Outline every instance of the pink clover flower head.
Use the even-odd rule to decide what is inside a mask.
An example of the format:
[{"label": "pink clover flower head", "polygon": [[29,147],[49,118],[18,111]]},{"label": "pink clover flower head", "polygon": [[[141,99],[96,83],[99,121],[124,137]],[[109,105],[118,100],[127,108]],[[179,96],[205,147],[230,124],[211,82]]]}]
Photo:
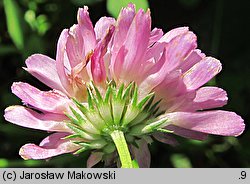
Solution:
[{"label": "pink clover flower head", "polygon": [[124,164],[124,160],[119,153],[123,151],[131,153],[132,159],[136,160],[140,167],[150,167],[150,154],[148,146],[154,139],[167,144],[176,144],[173,134],[192,139],[205,140],[208,134],[227,136],[238,136],[243,132],[245,127],[243,119],[235,113],[221,110],[209,110],[224,106],[228,100],[226,92],[222,88],[207,86],[201,87],[220,72],[222,67],[220,61],[212,57],[208,57],[197,48],[197,39],[195,34],[186,27],[176,28],[164,34],[162,30],[157,28],[151,29],[151,18],[149,10],[145,12],[141,9],[136,13],[134,4],[130,4],[121,10],[117,20],[110,17],[103,17],[93,26],[86,6],[78,10],[77,18],[78,22],[69,29],[64,29],[59,38],[57,46],[56,60],[41,54],[34,54],[26,60],[26,70],[32,75],[51,88],[51,91],[42,91],[26,83],[16,81],[11,88],[13,93],[23,101],[24,106],[17,105],[6,108],[4,117],[7,121],[25,127],[53,132],[38,145],[26,144],[20,148],[20,155],[25,159],[45,159],[65,153],[72,153],[76,154],[88,150],[93,150],[87,162],[89,168],[104,159],[106,166],[116,163],[120,164],[119,159],[124,167],[131,167]]}]

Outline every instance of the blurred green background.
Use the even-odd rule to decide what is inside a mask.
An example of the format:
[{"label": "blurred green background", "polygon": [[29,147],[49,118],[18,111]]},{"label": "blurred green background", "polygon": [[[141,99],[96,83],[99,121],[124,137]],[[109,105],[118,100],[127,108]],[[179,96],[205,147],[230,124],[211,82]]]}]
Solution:
[{"label": "blurred green background", "polygon": [[[66,155],[59,156],[46,161],[23,161],[18,154],[19,148],[26,143],[39,143],[48,133],[40,131],[19,127],[6,122],[3,117],[4,110],[7,106],[21,103],[19,99],[10,93],[10,87],[13,81],[24,81],[44,90],[49,89],[23,70],[24,62],[27,57],[33,53],[43,53],[55,59],[56,43],[62,28],[67,28],[76,23],[76,14],[79,6],[88,5],[91,18],[94,23],[102,16],[116,16],[122,4],[117,0],[70,0],[66,1],[56,0],[0,0],[0,111],[0,167],[85,167],[88,151],[78,156]],[[161,28],[166,32],[171,29],[180,26],[187,26],[198,35],[199,48],[204,52],[221,60],[223,67],[222,72],[210,83],[220,86],[228,92],[229,102],[223,109],[234,111],[241,115],[248,126],[250,118],[249,108],[250,100],[250,35],[250,17],[249,13],[250,1],[246,0],[237,1],[225,0],[137,0],[138,7],[147,8],[148,5],[151,10],[153,26]],[[210,136],[208,140],[203,142],[177,138],[181,145],[174,147],[155,142],[150,147],[152,158],[152,167],[250,167],[250,134],[247,126],[244,134],[237,138],[230,137]],[[125,4],[130,1],[124,0]]]}]

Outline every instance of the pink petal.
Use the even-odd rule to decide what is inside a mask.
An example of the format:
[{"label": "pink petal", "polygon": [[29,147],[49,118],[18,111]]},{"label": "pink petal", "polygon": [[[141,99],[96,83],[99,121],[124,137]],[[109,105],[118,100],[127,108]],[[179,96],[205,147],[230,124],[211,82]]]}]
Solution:
[{"label": "pink petal", "polygon": [[153,89],[158,99],[162,99],[166,101],[170,101],[174,98],[176,98],[187,93],[186,87],[182,79],[182,74],[180,70],[176,71],[169,73],[161,83]]},{"label": "pink petal", "polygon": [[136,80],[137,77],[142,63],[144,60],[146,50],[148,46],[150,34],[151,24],[151,20],[150,13],[148,12],[144,13],[142,9],[140,9],[137,14],[136,14],[132,23],[128,31],[128,33],[125,42],[124,41],[125,50],[127,50],[127,54],[126,55],[123,63],[122,64],[122,71],[119,76],[123,79],[130,80]]},{"label": "pink petal", "polygon": [[116,31],[114,35],[114,43],[113,47],[114,56],[116,56],[116,55],[120,49],[120,48],[124,42],[125,38],[126,39],[128,31],[134,18],[135,14],[135,8],[133,4],[129,4],[129,6],[124,8],[121,10],[119,15],[117,21]]},{"label": "pink petal", "polygon": [[[164,80],[165,76],[164,70],[163,67],[165,61],[166,55],[166,51],[165,49],[161,57],[157,63],[155,67],[157,68],[152,67],[152,70],[150,71],[155,71],[155,73],[151,73],[153,74],[147,76],[147,78],[143,80],[139,87],[140,88],[139,93],[140,91],[140,96],[145,96],[147,94],[158,85]],[[158,72],[157,70],[158,66],[160,68]]]},{"label": "pink petal", "polygon": [[221,107],[227,104],[228,96],[227,98],[227,93],[223,89],[215,87],[202,87],[196,91],[196,96],[193,103],[190,108],[195,110],[199,110],[215,108]]},{"label": "pink petal", "polygon": [[166,43],[161,43],[157,42],[155,43],[147,49],[146,53],[145,60],[142,64],[141,62],[141,67],[140,67],[142,71],[140,72],[140,76],[137,77],[141,80],[137,80],[139,84],[143,82],[147,77],[155,74],[160,71],[166,60]]},{"label": "pink petal", "polygon": [[189,90],[194,90],[198,88],[206,83],[216,75],[220,72],[222,67],[220,61],[214,58],[210,57],[206,57],[197,63],[191,68],[186,72],[183,75],[183,80]]},{"label": "pink petal", "polygon": [[35,54],[31,56],[27,58],[27,59],[25,62],[27,66],[26,70],[35,77],[45,84],[54,89],[61,90],[59,91],[65,92],[65,90],[62,85],[57,73],[55,60],[52,59],[44,55],[40,54]]},{"label": "pink petal", "polygon": [[122,46],[119,51],[113,63],[111,63],[110,69],[112,77],[112,79],[113,77],[118,84],[120,80],[119,76],[122,71],[123,67],[122,69],[122,64],[124,61],[125,56],[127,52],[127,49],[126,51],[124,46]]},{"label": "pink petal", "polygon": [[84,43],[85,53],[86,54],[90,52],[95,48],[96,42],[96,38],[93,26],[89,16],[88,7],[86,6],[83,7],[85,8],[79,8],[77,18],[78,19],[78,23],[80,27],[82,38],[84,39]]},{"label": "pink petal", "polygon": [[80,147],[68,140],[62,139],[68,135],[70,135],[66,133],[55,133],[47,137],[41,142],[39,146],[38,146],[34,144],[26,144],[20,148],[20,149],[19,153],[22,158],[26,160],[29,159],[45,159],[62,154],[69,153],[76,151]]},{"label": "pink petal", "polygon": [[150,34],[149,45],[150,46],[156,42],[163,36],[163,33],[162,29],[154,28],[151,32]]},{"label": "pink petal", "polygon": [[29,128],[37,129],[42,130],[48,131],[67,132],[71,132],[71,130],[66,126],[66,122],[63,122],[68,118],[64,115],[48,113],[43,114],[39,113],[38,113],[30,109],[26,108],[22,106],[11,106],[7,108],[6,107],[4,116],[6,120],[14,124]]},{"label": "pink petal", "polygon": [[200,51],[199,49],[196,49],[194,50],[185,58],[183,62],[180,66],[181,71],[184,73],[188,70],[194,65],[200,61],[204,58],[205,58],[205,54]]},{"label": "pink petal", "polygon": [[190,108],[190,105],[193,104],[193,99],[194,99],[196,94],[195,91],[189,91],[191,92],[187,92],[179,96],[176,96],[169,99],[163,99],[162,102],[161,106],[165,106],[166,112],[186,111],[187,111],[188,108]]},{"label": "pink petal", "polygon": [[158,42],[162,43],[163,42],[168,43],[173,39],[178,36],[186,33],[190,30],[189,29],[188,27],[178,27],[180,28],[176,28],[171,30],[164,35]]},{"label": "pink petal", "polygon": [[26,83],[19,82],[13,83],[11,88],[13,93],[20,98],[23,102],[32,106],[42,111],[50,112],[54,113],[63,114],[68,111],[70,104],[72,107],[73,102],[65,95],[59,91],[54,90],[52,91],[46,91],[46,92],[38,90],[38,89]]},{"label": "pink petal", "polygon": [[184,61],[184,57],[185,59],[191,51],[197,47],[197,38],[195,34],[192,32],[190,31],[186,33],[178,36],[177,36],[171,40],[167,46],[167,53],[166,64],[165,73],[169,72],[181,65]]},{"label": "pink petal", "polygon": [[71,68],[73,68],[77,65],[82,62],[85,62],[85,56],[84,43],[84,39],[81,34],[81,28],[79,25],[75,25],[70,28],[67,39],[66,48],[67,54]]},{"label": "pink petal", "polygon": [[206,140],[208,136],[208,134],[204,133],[191,130],[183,128],[178,126],[173,125],[169,125],[164,128],[171,131],[173,131],[173,134],[175,134],[185,138],[199,140]]},{"label": "pink petal", "polygon": [[65,66],[65,62],[67,58],[66,57],[66,46],[68,35],[68,31],[69,30],[65,29],[62,31],[57,44],[56,62],[56,67],[59,78],[63,86],[69,93],[69,94],[73,94],[72,89],[67,73],[66,75]]},{"label": "pink petal", "polygon": [[138,148],[133,145],[131,145],[131,150],[132,154],[134,157],[134,158],[138,163],[140,168],[148,168],[150,167],[151,157],[147,142],[144,140],[143,139],[136,141],[136,142],[138,146]]},{"label": "pink petal", "polygon": [[94,30],[96,35],[96,39],[99,40],[103,39],[106,35],[109,30],[110,26],[115,25],[116,21],[114,18],[110,17],[101,17],[97,22],[95,25]]},{"label": "pink petal", "polygon": [[105,81],[106,79],[106,70],[104,62],[104,56],[107,50],[107,45],[108,47],[109,42],[114,31],[114,27],[110,27],[110,28],[107,34],[103,40],[98,43],[96,49],[95,49],[93,54],[91,58],[91,71],[94,82],[99,83],[101,83]]},{"label": "pink petal", "polygon": [[105,153],[99,152],[92,152],[87,161],[87,168],[91,168],[92,167],[101,161],[104,154]]},{"label": "pink petal", "polygon": [[233,112],[223,111],[218,110],[218,111],[193,112],[178,112],[170,113],[166,114],[166,117],[168,117],[170,122],[174,125],[195,131],[201,132],[209,134],[213,134],[227,136],[237,136],[241,134],[244,130],[245,128],[244,120],[239,116]]},{"label": "pink petal", "polygon": [[[134,18],[135,14],[135,8],[133,4],[129,4],[128,7],[124,8],[121,10],[117,20],[117,24],[114,35],[113,40],[112,48],[111,49],[111,54],[112,52],[111,58],[110,69],[113,76],[111,77],[115,78],[119,77],[120,72],[119,72],[117,72],[117,68],[120,71],[121,71],[122,65],[121,59],[123,61],[124,59],[125,56],[126,55],[120,53],[124,53],[126,52],[124,46],[121,46],[124,44],[124,40],[126,39],[128,31]],[[117,61],[118,56],[120,59],[118,60]],[[121,56],[123,55],[124,55],[122,59]],[[117,63],[118,61],[119,63],[119,64]]]},{"label": "pink petal", "polygon": [[[158,62],[156,62],[155,66],[152,67],[151,71],[148,72],[148,77],[143,81],[142,82],[141,87],[146,94],[162,82],[164,82],[164,80],[168,80],[169,73],[171,72],[183,63],[184,58],[197,46],[196,40],[196,36],[191,32],[187,32],[187,33],[182,34],[172,39],[167,45],[161,57]],[[164,88],[161,88],[165,90],[165,85]]]}]

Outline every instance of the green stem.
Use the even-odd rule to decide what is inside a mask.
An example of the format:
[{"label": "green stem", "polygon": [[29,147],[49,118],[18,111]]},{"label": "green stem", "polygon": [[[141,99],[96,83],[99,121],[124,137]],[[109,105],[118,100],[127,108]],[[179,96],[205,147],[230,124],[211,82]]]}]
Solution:
[{"label": "green stem", "polygon": [[132,161],[128,147],[128,146],[125,139],[123,132],[118,130],[116,130],[111,133],[111,136],[116,146],[120,159],[122,166],[122,168],[133,168]]}]

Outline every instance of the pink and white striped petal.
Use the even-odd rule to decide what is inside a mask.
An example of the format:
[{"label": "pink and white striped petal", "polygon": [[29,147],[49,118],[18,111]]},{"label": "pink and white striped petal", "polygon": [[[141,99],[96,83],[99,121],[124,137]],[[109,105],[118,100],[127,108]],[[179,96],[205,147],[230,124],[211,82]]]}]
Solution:
[{"label": "pink and white striped petal", "polygon": [[60,114],[64,114],[66,112],[70,112],[69,107],[70,106],[74,106],[72,101],[64,94],[61,92],[56,90],[50,91],[41,91],[38,89],[26,83],[20,82],[14,82],[11,88],[13,93],[21,99],[24,103],[44,112],[48,112]]},{"label": "pink and white striped petal", "polygon": [[84,47],[85,51],[84,53],[86,54],[94,50],[96,43],[96,38],[93,26],[89,16],[88,7],[86,6],[83,7],[85,8],[79,8],[77,17],[78,23],[79,27],[80,25],[81,36],[84,40]]},{"label": "pink and white striped petal", "polygon": [[85,47],[84,39],[81,34],[81,27],[78,25],[73,25],[70,29],[68,33],[67,41],[66,42],[66,50],[69,61],[69,63],[71,67],[71,69],[78,65],[79,63],[84,62],[85,64],[85,54],[84,45]]},{"label": "pink and white striped petal", "polygon": [[64,133],[55,133],[47,137],[41,142],[39,146],[38,146],[34,144],[27,144],[23,145],[20,149],[19,154],[22,158],[26,160],[31,159],[46,159],[59,155],[67,153],[71,153],[75,151],[80,148],[79,146],[75,144],[68,140],[62,139],[65,137],[70,134]]},{"label": "pink and white striped petal", "polygon": [[94,29],[96,36],[97,41],[101,40],[102,39],[106,36],[108,32],[110,27],[115,25],[116,21],[114,18],[110,17],[101,17],[96,23]]},{"label": "pink and white striped petal", "polygon": [[203,88],[199,88],[196,92],[196,96],[193,102],[194,103],[190,105],[190,109],[195,110],[199,110],[216,108],[221,107],[227,104],[228,96],[227,98],[227,93],[223,89],[216,87],[201,87]]},{"label": "pink and white striped petal", "polygon": [[15,106],[11,106],[5,109],[5,115],[4,113],[5,120],[6,120],[14,124],[29,128],[37,129],[42,130],[48,131],[63,132],[67,132],[71,133],[72,132],[67,126],[65,121],[68,119],[65,115],[49,113],[42,114],[44,113],[38,113],[28,108],[26,108],[22,106],[17,105]]},{"label": "pink and white striped petal", "polygon": [[169,119],[169,120],[171,124],[187,129],[204,133],[211,134],[226,136],[238,136],[244,131],[245,127],[244,121],[240,116],[233,112],[224,111],[218,110],[215,111],[193,112],[178,112],[168,113],[164,115]]},{"label": "pink and white striped petal", "polygon": [[200,87],[206,83],[210,80],[221,71],[222,67],[220,61],[212,57],[206,57],[197,63],[187,71],[183,74],[183,80],[189,90],[194,90]]},{"label": "pink and white striped petal", "polygon": [[159,41],[159,39],[163,36],[163,32],[162,29],[155,28],[151,31],[150,35],[149,42],[148,46],[152,46],[152,44],[153,44],[158,41]]},{"label": "pink and white striped petal", "polygon": [[68,73],[66,71],[66,61],[68,61],[68,60],[66,52],[66,45],[69,34],[68,36],[68,29],[64,29],[61,33],[57,44],[56,62],[56,69],[60,80],[62,85],[67,91],[70,95],[73,94],[73,90],[71,85],[69,79]]},{"label": "pink and white striped petal", "polygon": [[97,44],[96,49],[95,49],[91,59],[91,72],[94,82],[98,84],[98,83],[102,83],[105,82],[106,78],[106,70],[104,62],[104,56],[107,51],[107,48],[110,40],[114,31],[114,26],[111,26],[108,31],[105,37]]},{"label": "pink and white striped petal", "polygon": [[25,62],[27,66],[27,68],[23,68],[27,71],[32,75],[45,84],[53,89],[55,89],[59,90],[63,92],[66,92],[62,85],[57,72],[56,68],[56,64],[55,60],[50,58],[50,57],[40,54],[33,54],[33,55],[27,58]]},{"label": "pink and white striped petal", "polygon": [[190,30],[189,29],[188,27],[179,27],[174,29],[173,29],[168,32],[162,36],[162,37],[158,42],[162,43],[163,42],[168,43],[173,39],[178,36],[186,33]]},{"label": "pink and white striped petal", "polygon": [[184,60],[181,64],[180,67],[181,71],[184,73],[188,70],[194,65],[200,61],[204,58],[206,57],[204,53],[200,52],[202,51],[198,49],[196,49],[190,52],[190,53]]},{"label": "pink and white striped petal", "polygon": [[120,71],[119,76],[115,76],[117,77],[122,81],[132,81],[136,79],[138,75],[140,68],[141,65],[145,58],[144,59],[146,51],[146,50],[148,46],[150,33],[151,23],[150,13],[148,12],[145,13],[141,8],[135,16],[131,24],[129,29],[125,40],[124,41],[124,48],[127,52],[127,54],[126,54],[123,62],[119,62],[120,67],[122,68]]}]

